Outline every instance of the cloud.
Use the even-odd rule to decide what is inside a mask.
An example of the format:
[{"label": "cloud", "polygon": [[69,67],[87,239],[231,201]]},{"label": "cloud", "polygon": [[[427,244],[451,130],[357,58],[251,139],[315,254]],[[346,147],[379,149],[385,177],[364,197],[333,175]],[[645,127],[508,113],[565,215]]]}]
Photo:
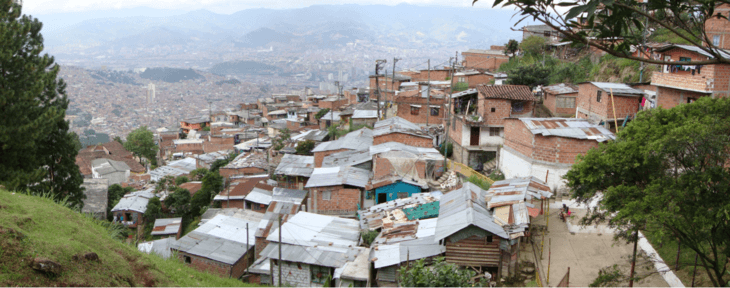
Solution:
[{"label": "cloud", "polygon": [[[162,9],[190,11],[200,9],[206,9],[216,13],[229,14],[245,9],[258,8],[281,9],[301,8],[313,5],[328,4],[334,5],[341,4],[356,4],[367,5],[371,4],[386,5],[396,5],[395,1],[387,0],[299,0],[295,1],[287,0],[168,0],[129,0],[119,1],[97,0],[23,0],[24,13],[31,14],[48,14],[57,13],[108,10],[143,7]],[[402,0],[397,3],[404,3],[422,6],[437,6],[472,7],[472,0]],[[491,8],[493,0],[483,0],[476,3],[473,7],[478,8]]]}]

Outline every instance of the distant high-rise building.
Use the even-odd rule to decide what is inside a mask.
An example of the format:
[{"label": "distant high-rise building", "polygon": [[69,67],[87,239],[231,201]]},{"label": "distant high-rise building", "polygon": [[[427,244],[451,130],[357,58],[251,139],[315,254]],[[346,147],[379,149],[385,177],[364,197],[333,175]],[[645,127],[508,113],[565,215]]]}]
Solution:
[{"label": "distant high-rise building", "polygon": [[147,94],[147,103],[149,104],[154,103],[155,99],[155,86],[153,83],[149,83],[148,85]]}]

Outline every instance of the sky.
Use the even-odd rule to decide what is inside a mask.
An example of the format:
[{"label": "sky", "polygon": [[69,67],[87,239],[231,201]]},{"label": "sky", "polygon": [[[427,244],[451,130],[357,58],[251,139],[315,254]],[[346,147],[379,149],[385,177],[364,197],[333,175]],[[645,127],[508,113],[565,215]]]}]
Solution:
[{"label": "sky", "polygon": [[[203,9],[222,14],[231,14],[241,10],[253,8],[285,9],[306,7],[319,4],[354,4],[369,5],[373,4],[386,5],[395,5],[401,3],[406,3],[414,5],[435,6],[472,7],[472,0],[399,0],[395,1],[389,0],[118,0],[114,1],[104,0],[23,0],[23,12],[31,14],[49,14],[71,12],[82,12],[143,7],[174,10],[189,11]],[[491,8],[492,0],[481,0],[473,6],[479,8]]]}]

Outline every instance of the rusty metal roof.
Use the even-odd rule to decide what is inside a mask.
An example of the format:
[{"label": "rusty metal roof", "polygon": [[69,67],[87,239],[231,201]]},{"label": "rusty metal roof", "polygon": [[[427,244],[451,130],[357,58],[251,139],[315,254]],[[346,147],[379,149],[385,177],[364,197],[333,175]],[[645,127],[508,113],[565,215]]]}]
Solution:
[{"label": "rusty metal roof", "polygon": [[274,173],[278,175],[299,176],[308,177],[311,175],[314,168],[314,156],[306,156],[289,154],[285,154],[282,158]]},{"label": "rusty metal roof", "polygon": [[482,84],[477,86],[477,90],[482,97],[489,98],[504,99],[513,100],[534,101],[536,100],[532,92],[528,86],[522,85],[486,85]]},{"label": "rusty metal roof", "polygon": [[544,136],[554,136],[571,138],[596,140],[598,142],[604,142],[610,140],[615,140],[615,135],[604,127],[589,123],[587,119],[571,118],[519,118],[531,132],[534,135],[540,134]]},{"label": "rusty metal roof", "polygon": [[573,85],[562,83],[553,85],[550,86],[546,86],[542,88],[545,92],[555,95],[566,94],[574,93],[578,93],[578,87],[577,87]]}]

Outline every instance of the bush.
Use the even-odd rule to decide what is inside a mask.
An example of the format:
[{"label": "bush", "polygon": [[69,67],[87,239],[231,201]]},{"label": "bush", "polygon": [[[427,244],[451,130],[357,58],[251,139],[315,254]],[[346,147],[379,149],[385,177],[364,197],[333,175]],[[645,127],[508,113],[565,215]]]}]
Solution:
[{"label": "bush", "polygon": [[[443,142],[439,148],[439,151],[441,154],[446,156],[446,158],[450,158],[453,154],[453,143],[449,142],[447,142],[445,146]],[[448,155],[446,155],[444,150],[444,145],[447,151]]]},{"label": "bush", "polygon": [[490,187],[492,185],[485,180],[475,175],[472,175],[465,180],[468,182],[470,182],[478,186],[482,189],[484,190],[488,190]]},{"label": "bush", "polygon": [[299,155],[313,155],[311,151],[313,150],[315,146],[315,142],[312,140],[304,140],[306,141],[299,142],[297,143],[296,150],[296,154]]},{"label": "bush", "polygon": [[377,236],[379,235],[379,232],[375,230],[363,230],[361,234],[365,245],[369,247]]},{"label": "bush", "polygon": [[319,120],[320,119],[330,111],[329,107],[324,109],[322,109],[315,114],[315,119]]},{"label": "bush", "polygon": [[186,183],[190,181],[186,176],[178,176],[175,180],[175,184],[179,186],[180,185]]}]

